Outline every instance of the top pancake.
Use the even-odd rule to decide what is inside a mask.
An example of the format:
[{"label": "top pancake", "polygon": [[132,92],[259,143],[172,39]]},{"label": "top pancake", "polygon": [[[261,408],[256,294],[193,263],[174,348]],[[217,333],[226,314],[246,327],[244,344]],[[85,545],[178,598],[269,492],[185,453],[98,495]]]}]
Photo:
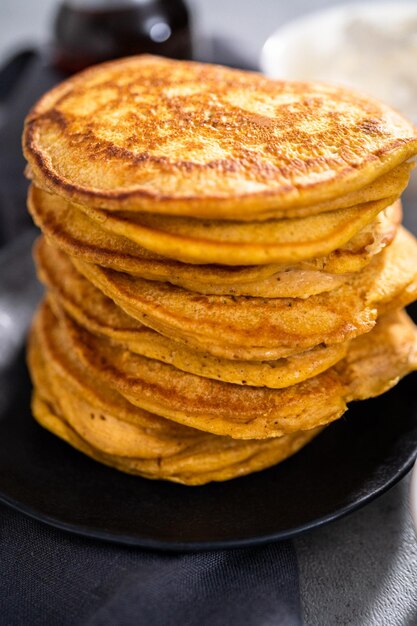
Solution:
[{"label": "top pancake", "polygon": [[69,199],[91,207],[223,219],[265,219],[276,215],[276,211],[310,207],[361,189],[417,153],[417,137],[412,125],[387,106],[343,88],[318,84],[272,81],[259,75],[216,66],[144,56],[125,59],[97,66],[66,81],[44,96],[27,117],[23,141],[25,154],[37,184]]}]

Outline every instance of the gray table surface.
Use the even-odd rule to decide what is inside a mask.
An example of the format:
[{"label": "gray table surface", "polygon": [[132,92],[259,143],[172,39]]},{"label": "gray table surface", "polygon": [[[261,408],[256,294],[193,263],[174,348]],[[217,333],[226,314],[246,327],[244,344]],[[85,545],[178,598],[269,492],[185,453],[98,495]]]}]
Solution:
[{"label": "gray table surface", "polygon": [[[417,625],[417,543],[408,508],[409,476],[392,490],[364,509],[344,519],[300,536],[295,542],[299,562],[301,593],[305,623],[309,626],[409,626]],[[256,64],[263,43],[274,28],[295,16],[337,3],[331,0],[292,0],[284,3],[277,0],[263,0],[257,3],[243,0],[188,0],[194,14],[197,47],[212,37],[225,38],[249,63]],[[24,44],[47,41],[51,16],[57,0],[0,0],[0,62]],[[409,215],[407,221],[417,222]]]}]

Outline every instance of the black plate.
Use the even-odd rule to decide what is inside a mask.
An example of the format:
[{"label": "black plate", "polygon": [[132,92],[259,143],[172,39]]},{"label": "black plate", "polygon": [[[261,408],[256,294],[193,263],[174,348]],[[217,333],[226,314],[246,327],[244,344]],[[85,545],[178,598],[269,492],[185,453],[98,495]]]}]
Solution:
[{"label": "black plate", "polygon": [[29,252],[30,234],[0,259],[0,324],[10,324],[9,330],[0,339],[0,500],[44,522],[72,532],[111,541],[164,550],[193,550],[247,545],[285,538],[338,518],[362,506],[389,488],[404,475],[413,463],[417,448],[417,412],[416,375],[411,375],[383,397],[353,405],[346,416],[326,429],[320,436],[294,457],[274,468],[246,477],[227,482],[192,488],[128,476],[92,461],[39,427],[31,418],[29,406],[30,386],[22,349],[1,366],[7,345],[17,345],[16,338],[37,296]]}]

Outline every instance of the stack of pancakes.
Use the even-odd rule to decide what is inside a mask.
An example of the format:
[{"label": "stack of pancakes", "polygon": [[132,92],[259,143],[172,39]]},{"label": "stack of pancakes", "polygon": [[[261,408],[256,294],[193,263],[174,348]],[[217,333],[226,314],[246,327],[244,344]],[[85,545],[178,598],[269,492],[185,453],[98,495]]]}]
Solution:
[{"label": "stack of pancakes", "polygon": [[345,89],[317,84],[272,81],[255,74],[213,66],[148,57],[135,57],[94,67],[59,85],[40,100],[27,117],[23,141],[30,179],[29,210],[43,233],[34,250],[39,276],[48,289],[29,336],[29,363],[34,384],[33,414],[43,426],[93,458],[127,472],[194,485],[236,477],[271,466],[293,454],[346,411],[348,402],[381,394],[417,366],[417,330],[402,308],[417,297],[417,240],[401,226],[400,195],[407,184],[417,146],[414,126],[386,106]]}]

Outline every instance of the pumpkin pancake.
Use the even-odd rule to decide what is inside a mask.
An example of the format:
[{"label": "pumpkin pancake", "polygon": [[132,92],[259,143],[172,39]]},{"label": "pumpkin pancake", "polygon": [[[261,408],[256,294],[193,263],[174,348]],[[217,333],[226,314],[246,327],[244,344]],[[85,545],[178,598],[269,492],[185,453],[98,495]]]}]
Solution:
[{"label": "pumpkin pancake", "polygon": [[234,361],[217,358],[170,339],[141,324],[126,314],[101,292],[76,271],[69,258],[40,239],[35,247],[35,257],[40,279],[49,288],[48,299],[55,313],[59,316],[60,306],[81,326],[92,332],[106,337],[138,354],[168,363],[182,370],[206,377],[238,384],[276,388],[286,387],[316,375],[327,369],[345,356],[347,347],[346,343],[318,347],[303,353],[275,361],[260,362]]},{"label": "pumpkin pancake", "polygon": [[32,412],[39,424],[94,460],[129,474],[138,475],[148,479],[166,480],[190,486],[202,485],[215,481],[224,481],[260,471],[281,462],[294,454],[316,436],[321,429],[300,432],[271,440],[253,442],[230,453],[225,445],[225,450],[213,455],[198,447],[190,453],[186,453],[172,460],[161,458],[154,461],[111,455],[101,451],[90,444],[77,433],[61,415],[35,392],[32,403]]},{"label": "pumpkin pancake", "polygon": [[362,229],[347,244],[324,257],[314,259],[300,264],[306,269],[314,269],[328,273],[345,274],[359,271],[365,267],[372,259],[375,255],[380,253],[384,247],[390,244],[393,240],[401,223],[402,217],[402,206],[399,200],[379,213],[376,220]]},{"label": "pumpkin pancake", "polygon": [[201,293],[215,293],[237,295],[255,295],[261,297],[304,297],[332,289],[344,282],[344,278],[333,274],[344,274],[361,269],[386,245],[390,243],[394,237],[402,216],[401,205],[398,201],[380,213],[375,221],[365,227],[343,247],[333,251],[330,255],[293,265],[224,266],[218,265],[190,265],[156,255],[122,237],[107,232],[72,205],[58,196],[43,191],[32,186],[29,192],[28,207],[35,221],[50,241],[72,256],[77,256],[86,261],[151,280],[165,281]]},{"label": "pumpkin pancake", "polygon": [[310,350],[284,358],[272,361],[252,361],[220,359],[209,354],[199,352],[192,348],[163,336],[147,327],[138,324],[138,329],[129,331],[125,329],[111,328],[86,316],[82,310],[55,296],[48,295],[52,309],[59,315],[62,314],[62,308],[81,326],[93,333],[105,337],[137,354],[173,365],[178,369],[204,377],[235,384],[279,389],[287,387],[320,374],[343,358],[347,350],[347,342],[328,346],[319,346]]},{"label": "pumpkin pancake", "polygon": [[226,286],[207,283],[200,284],[180,285],[191,291],[208,295],[224,295],[247,296],[270,298],[306,298],[310,296],[332,290],[342,285],[348,279],[348,274],[333,274],[319,270],[307,269],[301,269],[289,266],[286,270],[280,271],[260,281]]},{"label": "pumpkin pancake", "polygon": [[[141,441],[142,449],[138,449],[138,442],[123,441],[124,456],[139,456],[143,458],[156,458],[162,456],[170,456],[187,447],[187,439],[194,439],[197,435],[204,437],[203,433],[135,407],[109,386],[102,386],[89,369],[73,356],[70,345],[64,341],[60,346],[55,340],[55,336],[48,336],[48,342],[40,342],[35,331],[30,334],[28,357],[32,378],[36,388],[44,398],[51,400],[51,394],[47,390],[54,391],[58,404],[68,404],[73,396],[80,405],[84,402],[93,409],[94,417],[89,416],[93,429],[96,425],[95,420],[101,420],[100,415],[108,413],[116,415],[119,422],[131,425],[143,433]],[[117,453],[110,446],[119,446],[115,439],[109,436],[107,443],[103,441],[101,446],[105,451]],[[77,424],[77,414],[70,418],[73,425]]]},{"label": "pumpkin pancake", "polygon": [[275,217],[274,211],[313,206],[362,189],[417,153],[417,140],[413,125],[387,106],[347,89],[330,85],[270,80],[260,75],[211,65],[170,60],[159,57],[141,56],[124,59],[91,68],[69,79],[42,97],[26,119],[23,141],[24,151],[37,184],[81,204],[110,211],[136,211],[219,219],[256,219]]},{"label": "pumpkin pancake", "polygon": [[417,369],[417,327],[409,317],[404,310],[395,310],[380,317],[377,324],[369,334],[356,338],[350,342],[346,357],[332,368],[340,375],[345,389],[344,401],[362,400],[381,395],[397,384],[402,377]]},{"label": "pumpkin pancake", "polygon": [[[379,177],[365,187],[335,198],[332,200],[316,204],[312,206],[281,210],[275,207],[272,215],[257,219],[267,219],[270,217],[278,218],[301,217],[308,215],[312,215],[354,206],[392,196],[399,196],[404,190],[409,182],[410,174],[415,165],[412,160],[401,163],[385,174]],[[29,164],[25,169],[25,175],[30,180],[34,182],[35,178]],[[48,192],[44,186],[43,191]],[[255,219],[255,217],[245,219]]]},{"label": "pumpkin pancake", "polygon": [[38,421],[47,428],[93,458],[122,470],[152,478],[165,479],[186,484],[203,484],[212,480],[225,480],[263,469],[284,460],[312,439],[321,429],[315,429],[268,440],[251,440],[245,441],[216,436],[183,426],[144,411],[126,401],[121,395],[106,386],[101,386],[91,377],[91,373],[79,362],[70,357],[70,352],[64,350],[62,345],[52,344],[55,351],[43,353],[34,331],[30,339],[28,358],[35,387],[33,402],[33,412]]},{"label": "pumpkin pancake", "polygon": [[210,296],[193,293],[171,285],[148,281],[72,259],[76,267],[90,282],[100,289],[128,314],[142,323],[175,340],[184,342],[200,350],[222,358],[241,360],[274,360],[307,350],[323,343],[327,345],[343,342],[369,330],[374,326],[379,308],[395,305],[395,300],[401,296],[402,306],[414,300],[417,294],[417,242],[411,234],[401,227],[393,243],[376,256],[361,272],[352,275],[351,279],[338,289],[304,299],[279,298],[273,299],[229,296]]},{"label": "pumpkin pancake", "polygon": [[239,386],[216,381],[180,371],[169,365],[131,353],[89,333],[78,326],[69,318],[62,316],[56,318],[49,305],[43,304],[36,325],[40,344],[48,346],[51,342],[69,346],[70,352],[86,366],[102,385],[108,385],[120,393],[130,402],[148,411],[200,430],[239,439],[262,439],[321,426],[338,417],[344,412],[343,390],[338,376],[331,370],[297,385],[281,390]]},{"label": "pumpkin pancake", "polygon": [[327,369],[345,356],[347,347],[346,343],[318,347],[280,360],[263,362],[235,361],[217,358],[189,347],[166,337],[141,324],[127,315],[109,299],[83,277],[62,254],[58,255],[49,247],[50,254],[45,254],[45,247],[38,246],[37,259],[40,278],[49,288],[48,299],[55,313],[59,315],[60,307],[79,324],[91,332],[104,336],[138,354],[168,363],[184,371],[190,372],[201,376],[238,384],[276,388],[286,387],[316,375]]},{"label": "pumpkin pancake", "polygon": [[[183,372],[169,365],[133,354],[87,332],[66,317],[56,318],[46,302],[40,310],[36,324],[40,344],[48,346],[51,342],[60,345],[70,345],[69,351],[76,356],[103,385],[109,385],[132,403],[144,409],[191,427],[213,433],[240,439],[263,439],[322,426],[342,415],[346,408],[346,399],[355,399],[354,391],[358,383],[356,376],[361,379],[360,398],[375,395],[376,390],[386,390],[416,366],[416,329],[404,313],[396,313],[383,317],[374,331],[352,341],[348,354],[346,368],[343,361],[320,375],[288,388],[277,390],[238,386],[208,379]],[[374,372],[369,366],[368,361],[379,363]]]},{"label": "pumpkin pancake", "polygon": [[279,263],[283,264],[294,263],[327,255],[348,242],[363,228],[375,220],[379,213],[398,199],[395,195],[384,199],[330,212],[305,217],[252,222],[208,220],[147,214],[114,213],[79,205],[82,209],[104,229],[124,237],[151,251],[186,263],[207,264],[212,263],[228,265],[250,265]]}]

